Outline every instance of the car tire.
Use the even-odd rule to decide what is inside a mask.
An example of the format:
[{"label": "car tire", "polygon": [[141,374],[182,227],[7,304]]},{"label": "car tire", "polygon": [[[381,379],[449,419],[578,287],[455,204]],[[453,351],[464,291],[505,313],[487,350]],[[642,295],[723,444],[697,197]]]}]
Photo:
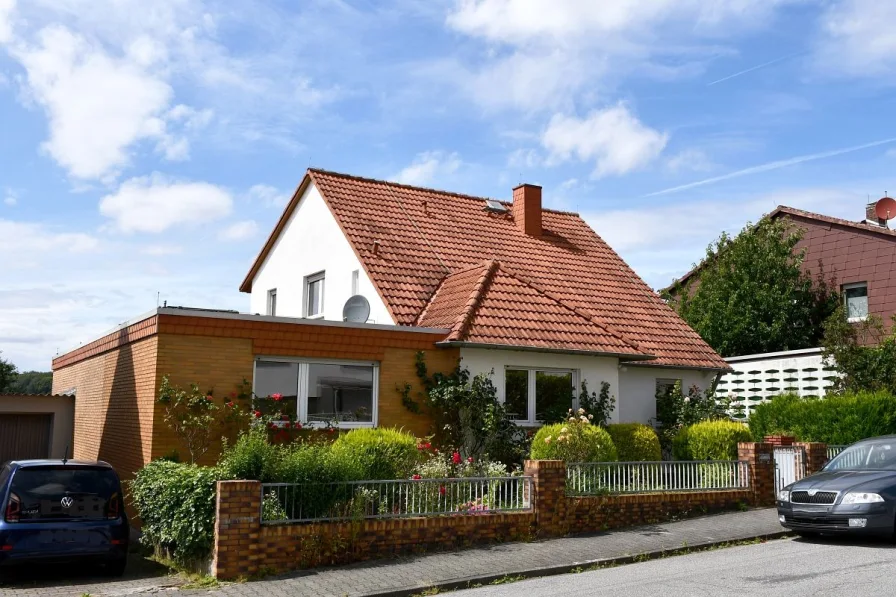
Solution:
[{"label": "car tire", "polygon": [[127,558],[125,557],[108,560],[104,565],[103,570],[104,575],[110,577],[120,577],[124,574],[127,564]]}]

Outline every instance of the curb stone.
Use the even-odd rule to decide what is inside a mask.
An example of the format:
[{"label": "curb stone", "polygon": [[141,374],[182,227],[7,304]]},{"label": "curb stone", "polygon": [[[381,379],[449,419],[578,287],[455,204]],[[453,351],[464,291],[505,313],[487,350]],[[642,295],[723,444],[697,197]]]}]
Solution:
[{"label": "curb stone", "polygon": [[463,577],[446,581],[387,590],[364,593],[358,597],[410,597],[427,590],[451,591],[472,588],[471,585],[478,584],[486,585],[507,577],[520,577],[527,579],[552,576],[570,573],[578,569],[594,566],[612,566],[628,564],[709,549],[724,545],[759,540],[772,540],[793,536],[790,531],[782,530],[746,537],[703,542],[671,549],[657,550],[615,557],[592,559],[566,564],[513,571],[508,571],[498,574]]}]

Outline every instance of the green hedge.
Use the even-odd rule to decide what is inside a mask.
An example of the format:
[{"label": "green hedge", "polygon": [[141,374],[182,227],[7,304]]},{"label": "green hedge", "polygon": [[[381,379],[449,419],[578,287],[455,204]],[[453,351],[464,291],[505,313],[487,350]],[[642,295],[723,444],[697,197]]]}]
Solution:
[{"label": "green hedge", "polygon": [[659,439],[654,429],[641,423],[610,424],[606,428],[617,450],[619,460],[623,462],[648,461],[658,461],[662,459],[661,449]]},{"label": "green hedge", "polygon": [[750,416],[749,424],[754,440],[759,441],[767,435],[782,433],[793,435],[800,441],[823,442],[836,445],[853,443],[865,438],[896,433],[896,396],[884,391],[855,393],[823,398],[802,398],[792,395],[777,396],[769,402],[758,405]]},{"label": "green hedge", "polygon": [[221,470],[216,467],[205,467],[162,460],[157,460],[149,463],[138,472],[135,478],[129,485],[131,501],[139,512],[143,523],[141,541],[148,546],[159,546],[167,549],[175,561],[185,564],[195,559],[207,557],[212,548],[215,516],[216,481],[224,477]]},{"label": "green hedge", "polygon": [[722,420],[700,422],[682,429],[673,440],[673,455],[676,460],[737,460],[738,453],[737,444],[741,442],[752,442],[752,437],[749,428],[742,423]]},{"label": "green hedge", "polygon": [[542,426],[533,438],[530,454],[531,459],[563,460],[567,462],[610,462],[618,460],[616,448],[610,435],[605,429],[595,425],[579,422],[569,422]]}]

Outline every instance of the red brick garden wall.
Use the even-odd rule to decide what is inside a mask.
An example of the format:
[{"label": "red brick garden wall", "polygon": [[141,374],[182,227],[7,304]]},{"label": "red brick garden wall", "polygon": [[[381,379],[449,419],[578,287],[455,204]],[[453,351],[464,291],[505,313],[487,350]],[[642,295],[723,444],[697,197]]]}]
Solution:
[{"label": "red brick garden wall", "polygon": [[526,461],[525,474],[533,478],[531,512],[374,520],[347,522],[261,525],[261,484],[256,481],[223,481],[218,483],[217,514],[212,571],[218,578],[229,579],[386,557],[394,555],[462,547],[478,543],[503,542],[599,531],[636,525],[661,523],[678,517],[764,504],[773,499],[774,464],[769,468],[761,454],[770,453],[769,444],[741,444],[741,453],[751,464],[751,489],[582,497],[567,497],[565,493],[566,467],[563,461]]}]

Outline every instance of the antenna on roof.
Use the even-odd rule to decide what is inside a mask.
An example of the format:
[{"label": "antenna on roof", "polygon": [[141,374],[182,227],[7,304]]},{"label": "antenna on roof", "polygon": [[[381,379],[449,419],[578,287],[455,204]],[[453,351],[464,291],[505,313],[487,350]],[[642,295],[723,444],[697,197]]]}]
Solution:
[{"label": "antenna on roof", "polygon": [[68,457],[67,459],[69,447],[67,444],[66,446],[62,460],[63,465],[65,465],[67,463]]}]

